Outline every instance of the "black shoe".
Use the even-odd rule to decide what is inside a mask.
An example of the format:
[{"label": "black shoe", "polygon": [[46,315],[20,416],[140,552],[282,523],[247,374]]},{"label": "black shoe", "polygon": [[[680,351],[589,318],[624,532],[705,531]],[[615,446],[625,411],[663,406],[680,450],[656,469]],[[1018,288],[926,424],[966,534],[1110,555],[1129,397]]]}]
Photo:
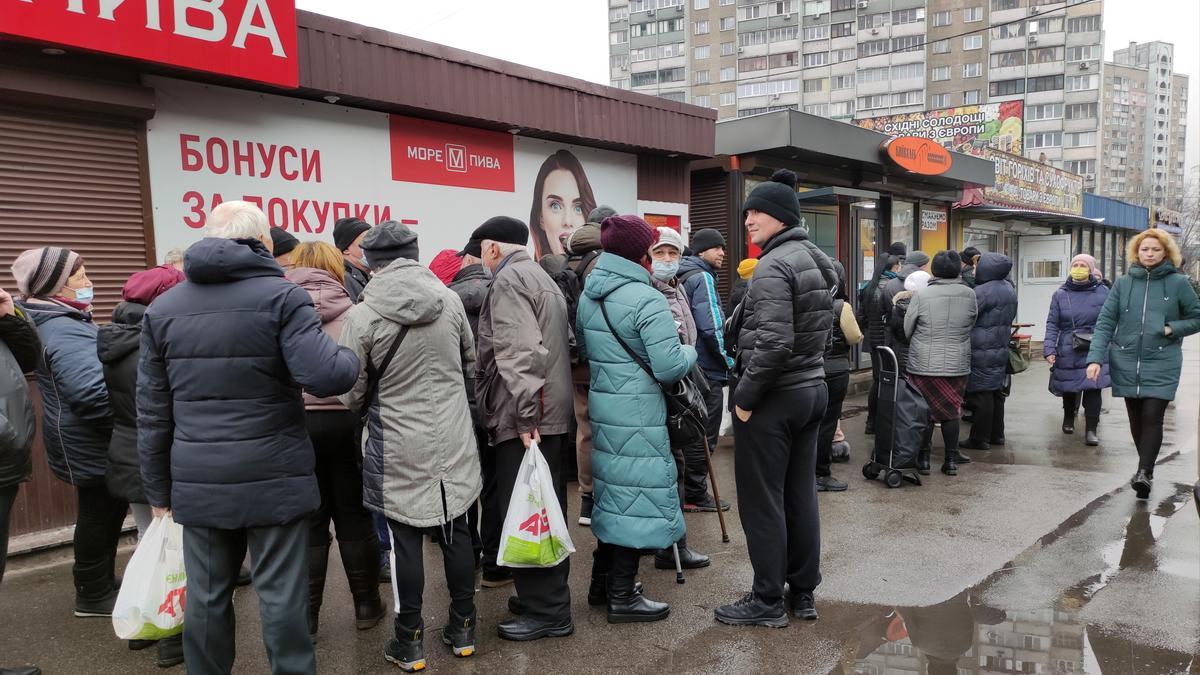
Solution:
[{"label": "black shoe", "polygon": [[864,433],[867,435],[875,435],[876,431],[875,424],[874,420],[868,420],[865,425]]},{"label": "black shoe", "polygon": [[373,562],[380,556],[378,540],[372,537],[361,541],[339,541],[338,547],[353,601],[356,625],[357,630],[367,630],[373,628],[382,620],[386,613],[379,591],[378,569]]},{"label": "black shoe", "polygon": [[0,675],[42,675],[42,671],[39,667],[31,665],[25,665],[27,666],[0,667]]},{"label": "black shoe", "polygon": [[310,637],[315,637],[318,632],[320,611],[322,604],[327,571],[330,546],[328,540],[324,544],[312,545],[308,546],[308,561],[309,565],[308,588],[309,596],[307,621]]},{"label": "black shoe", "polygon": [[185,661],[182,643],[182,635],[176,635],[159,641],[157,651],[156,665],[161,668],[170,668],[183,663]]},{"label": "black shoe", "polygon": [[958,465],[968,464],[972,462],[971,458],[964,453],[959,450],[956,453],[956,461]]},{"label": "black shoe", "polygon": [[848,484],[831,476],[816,476],[816,488],[818,492],[837,492],[846,491],[848,488]]},{"label": "black shoe", "polygon": [[1152,478],[1144,471],[1139,469],[1131,481],[1131,484],[1136,493],[1137,499],[1147,499],[1150,493],[1152,486]]},{"label": "black shoe", "polygon": [[111,617],[118,593],[118,589],[112,589],[109,593],[92,598],[76,594],[74,616],[80,618]]},{"label": "black shoe", "polygon": [[1085,418],[1085,444],[1088,446],[1099,446],[1099,440],[1097,432],[1099,419],[1098,417],[1094,418]]},{"label": "black shoe", "polygon": [[379,584],[389,584],[392,582],[391,561],[390,551],[381,552],[381,558],[379,576]]},{"label": "black shoe", "polygon": [[502,622],[497,626],[497,631],[500,638],[512,641],[531,641],[549,637],[565,637],[574,633],[574,625],[569,617],[556,621],[544,622],[526,616],[522,616],[517,618]]},{"label": "black shoe", "polygon": [[917,455],[916,462],[917,472],[921,475],[931,475],[930,462],[931,448],[927,447],[919,450]]},{"label": "black shoe", "polygon": [[[959,448],[964,448],[983,451],[991,450],[989,442],[977,441],[971,438],[963,439],[959,444]],[[961,452],[960,455],[959,463],[969,463],[969,461],[963,462]]]},{"label": "black shoe", "polygon": [[[683,506],[683,512],[717,512],[717,504],[710,495],[706,494],[702,499],[691,500],[687,500]],[[729,511],[731,507],[731,503],[726,500],[721,500],[720,511]]]},{"label": "black shoe", "polygon": [[581,496],[581,503],[580,514],[578,520],[578,525],[590,526],[591,522],[594,505],[594,499],[592,494],[584,492]]},{"label": "black shoe", "polygon": [[1003,437],[994,438],[989,440],[989,445],[994,446],[1004,446],[1006,443],[1006,439]]},{"label": "black shoe", "polygon": [[[608,601],[607,580],[607,575],[603,574],[593,574],[589,587],[587,601],[590,606],[601,606],[606,605]],[[509,611],[518,615],[524,613],[524,608],[517,603],[521,610],[520,612],[513,611],[515,596],[509,600]],[[639,594],[643,592],[643,586],[641,582],[635,582],[634,587],[634,592]],[[672,559],[672,570],[673,568],[673,557]]]},{"label": "black shoe", "polygon": [[423,670],[427,667],[423,651],[423,641],[422,636],[423,630],[419,629],[405,634],[405,639],[392,638],[387,641],[384,648],[384,655],[386,660],[396,665],[406,672],[414,672]]},{"label": "black shoe", "polygon": [[643,595],[631,578],[622,580],[609,575],[609,582],[607,606],[607,621],[612,624],[653,622],[665,619],[670,615],[670,608],[668,604],[650,600]]},{"label": "black shoe", "polygon": [[1062,425],[1062,432],[1069,435],[1074,433],[1075,416],[1075,412],[1073,411],[1064,411],[1064,415]]},{"label": "black shoe", "polygon": [[786,627],[789,622],[782,599],[772,603],[768,603],[759,598],[753,593],[747,593],[739,600],[731,604],[719,607],[713,612],[717,621],[728,625],[749,626],[753,625],[780,628]]},{"label": "black shoe", "polygon": [[945,456],[944,462],[941,468],[942,473],[949,476],[956,476],[958,468],[956,452],[948,449]]},{"label": "black shoe", "polygon": [[[507,603],[507,608],[509,612],[517,616],[522,616],[527,612],[527,608],[522,604],[517,595],[509,596]],[[605,599],[600,602],[594,604],[604,604]]]},{"label": "black shoe", "polygon": [[475,634],[476,618],[474,614],[466,617],[457,616],[451,609],[449,623],[444,627],[442,637],[443,643],[451,647],[455,657],[469,657],[475,653]]},{"label": "black shoe", "polygon": [[[146,649],[157,644],[159,640],[143,640],[135,639],[133,640],[128,640],[128,649],[132,651],[138,651]],[[0,668],[0,675],[6,675],[5,671]]]},{"label": "black shoe", "polygon": [[832,444],[831,453],[832,462],[837,463],[848,463],[850,460],[849,452],[850,448],[849,444],[845,441],[837,441]]},{"label": "black shoe", "polygon": [[507,568],[498,568],[494,570],[483,570],[481,577],[481,585],[486,588],[499,588],[513,583],[513,578],[511,570]]},{"label": "black shoe", "polygon": [[810,592],[801,592],[792,594],[791,601],[793,614],[796,618],[808,621],[816,620],[819,618],[815,605],[814,595]]},{"label": "black shoe", "polygon": [[[695,552],[686,546],[687,545],[678,546],[679,550],[680,568],[685,569],[698,569],[707,567],[711,565],[711,560],[709,556]],[[675,570],[675,562],[673,549],[669,548],[660,550],[655,553],[654,563],[655,569],[666,570]]]}]

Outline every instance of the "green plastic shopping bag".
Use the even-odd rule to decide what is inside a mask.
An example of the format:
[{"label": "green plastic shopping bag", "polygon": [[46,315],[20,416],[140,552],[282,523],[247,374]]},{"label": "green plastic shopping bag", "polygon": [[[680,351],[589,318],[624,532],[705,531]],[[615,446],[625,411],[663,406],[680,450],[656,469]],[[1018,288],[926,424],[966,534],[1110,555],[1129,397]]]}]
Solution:
[{"label": "green plastic shopping bag", "polygon": [[497,560],[500,565],[517,568],[554,567],[575,552],[553,485],[553,479],[546,461],[534,441],[527,450],[520,467],[504,523]]},{"label": "green plastic shopping bag", "polygon": [[179,634],[183,629],[186,600],[186,574],[184,568],[182,548],[182,527],[173,521],[170,515],[154,518],[138,545],[125,571],[112,614],[112,623],[117,637],[129,640],[157,640]]}]

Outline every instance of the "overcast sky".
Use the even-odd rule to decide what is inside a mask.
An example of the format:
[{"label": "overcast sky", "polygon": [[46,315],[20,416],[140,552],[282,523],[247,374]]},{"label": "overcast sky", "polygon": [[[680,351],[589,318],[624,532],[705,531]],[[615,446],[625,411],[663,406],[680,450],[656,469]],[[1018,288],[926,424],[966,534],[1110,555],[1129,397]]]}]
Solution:
[{"label": "overcast sky", "polygon": [[[601,83],[608,84],[608,61],[607,0],[569,0],[554,2],[522,0],[457,0],[453,3],[364,0],[296,0],[297,7],[527,65]],[[1105,58],[1131,41],[1144,42],[1159,40],[1175,43],[1176,70],[1190,75],[1187,167],[1200,163],[1200,47],[1200,0],[1104,0]]]}]

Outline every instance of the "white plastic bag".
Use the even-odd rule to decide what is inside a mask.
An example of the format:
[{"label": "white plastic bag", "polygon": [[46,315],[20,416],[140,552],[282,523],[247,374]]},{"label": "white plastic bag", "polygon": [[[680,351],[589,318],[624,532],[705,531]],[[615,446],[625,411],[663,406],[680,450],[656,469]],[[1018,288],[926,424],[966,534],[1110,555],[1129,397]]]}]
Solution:
[{"label": "white plastic bag", "polygon": [[154,519],[145,532],[126,568],[112,614],[112,622],[117,637],[124,639],[156,640],[179,634],[183,628],[186,599],[186,575],[184,567],[182,547],[182,527],[174,522],[170,514]]},{"label": "white plastic bag", "polygon": [[504,523],[497,560],[499,565],[517,568],[555,567],[575,551],[569,532],[554,489],[553,479],[546,461],[535,441],[527,450],[518,473]]}]

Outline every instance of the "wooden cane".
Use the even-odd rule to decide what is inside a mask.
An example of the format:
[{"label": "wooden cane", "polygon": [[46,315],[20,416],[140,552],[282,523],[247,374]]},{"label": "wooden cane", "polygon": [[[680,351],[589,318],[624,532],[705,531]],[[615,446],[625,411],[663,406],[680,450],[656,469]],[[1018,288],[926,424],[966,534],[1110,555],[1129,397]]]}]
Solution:
[{"label": "wooden cane", "polygon": [[711,452],[707,435],[704,438],[707,468],[711,487],[714,499],[716,503],[718,516],[721,530],[723,543],[729,543],[730,539],[728,534],[724,517],[724,511],[720,496],[711,456]]}]

